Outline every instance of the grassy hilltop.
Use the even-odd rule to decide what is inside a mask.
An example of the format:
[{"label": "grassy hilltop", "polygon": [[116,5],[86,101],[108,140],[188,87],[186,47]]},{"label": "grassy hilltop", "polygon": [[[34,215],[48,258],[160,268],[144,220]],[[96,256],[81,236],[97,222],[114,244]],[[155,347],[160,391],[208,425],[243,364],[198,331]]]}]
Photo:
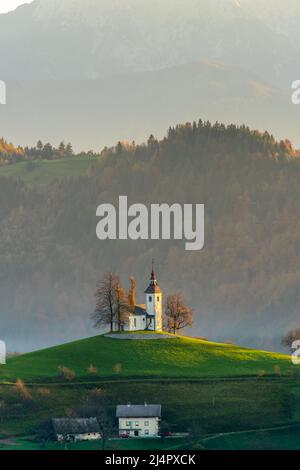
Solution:
[{"label": "grassy hilltop", "polygon": [[[53,379],[60,377],[58,367],[63,366],[73,369],[77,379],[89,378],[89,380],[114,377],[125,378],[135,377],[168,378],[217,378],[224,377],[257,376],[261,370],[267,375],[274,374],[279,371],[284,374],[291,370],[291,362],[289,357],[282,354],[266,352],[244,348],[232,345],[214,343],[192,338],[180,337],[176,338],[153,340],[119,340],[101,336],[91,338],[23,355],[9,360],[7,366],[0,369],[0,380],[13,380],[20,378],[28,381]],[[97,373],[88,374],[88,369],[91,364],[97,368]]]}]

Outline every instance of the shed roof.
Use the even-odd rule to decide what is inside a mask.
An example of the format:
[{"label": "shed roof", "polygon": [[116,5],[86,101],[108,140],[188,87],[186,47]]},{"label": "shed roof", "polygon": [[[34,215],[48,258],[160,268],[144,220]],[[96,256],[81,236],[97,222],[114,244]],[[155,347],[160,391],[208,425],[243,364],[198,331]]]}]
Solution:
[{"label": "shed roof", "polygon": [[119,405],[117,406],[116,415],[118,418],[127,417],[161,417],[161,405],[155,404],[145,404],[143,405]]},{"label": "shed roof", "polygon": [[54,429],[57,434],[77,434],[96,433],[100,432],[99,424],[96,418],[81,418],[77,419],[73,418],[63,418],[61,419],[53,419],[52,421]]}]

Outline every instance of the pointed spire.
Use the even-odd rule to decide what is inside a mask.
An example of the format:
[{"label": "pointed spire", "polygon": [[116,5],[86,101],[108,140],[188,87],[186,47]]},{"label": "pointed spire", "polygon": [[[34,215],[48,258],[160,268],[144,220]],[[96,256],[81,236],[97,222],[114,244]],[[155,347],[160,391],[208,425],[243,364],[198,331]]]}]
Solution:
[{"label": "pointed spire", "polygon": [[157,283],[156,274],[154,270],[154,267],[155,261],[156,260],[152,259],[152,266],[151,277],[150,279],[152,284],[155,283]]},{"label": "pointed spire", "polygon": [[154,270],[154,266],[155,262],[153,258],[152,260],[152,267],[150,279],[150,283],[148,288],[146,289],[145,293],[156,293],[154,292],[160,293],[161,291],[161,290],[158,285],[157,281],[157,277],[155,272]]}]

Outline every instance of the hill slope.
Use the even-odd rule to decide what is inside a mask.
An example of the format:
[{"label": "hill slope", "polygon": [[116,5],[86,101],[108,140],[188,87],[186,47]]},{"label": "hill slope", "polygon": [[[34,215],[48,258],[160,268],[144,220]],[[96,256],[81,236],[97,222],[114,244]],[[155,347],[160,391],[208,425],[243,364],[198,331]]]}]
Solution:
[{"label": "hill slope", "polygon": [[247,123],[256,128],[266,129],[280,138],[287,135],[299,145],[298,132],[298,107],[291,104],[291,91],[289,86],[282,91],[262,79],[259,72],[253,73],[243,70],[239,67],[229,66],[213,61],[201,60],[197,58],[193,62],[157,71],[134,73],[90,81],[85,80],[71,81],[38,81],[34,82],[6,81],[9,95],[7,106],[0,107],[1,135],[23,146],[35,144],[38,139],[56,144],[63,140],[71,141],[77,151],[92,149],[96,151],[105,145],[111,145],[116,139],[141,141],[146,139],[152,133],[161,137],[168,125],[183,121],[190,121],[199,117],[199,112],[207,119],[225,122]]},{"label": "hill slope", "polygon": [[[9,351],[26,351],[63,343],[93,335],[90,313],[94,310],[94,290],[98,280],[106,271],[117,271],[127,289],[129,276],[134,275],[138,281],[138,302],[144,302],[143,288],[147,285],[151,258],[156,257],[160,284],[166,294],[180,289],[195,312],[194,334],[222,342],[231,341],[260,349],[279,350],[283,334],[298,324],[300,303],[299,206],[300,191],[299,182],[300,160],[288,142],[277,143],[270,135],[247,129],[200,122],[192,125],[180,125],[170,129],[166,138],[161,141],[151,138],[147,145],[120,144],[113,148],[103,150],[100,159],[91,162],[84,160],[36,162],[29,166],[19,163],[2,169],[33,183],[36,178],[44,181],[44,186],[28,185],[16,178],[2,178],[0,186],[0,286],[1,338],[6,341]],[[119,194],[128,195],[129,203],[200,203],[206,206],[206,242],[203,251],[192,253],[185,251],[181,240],[99,241],[96,236],[96,209],[99,204],[111,202],[117,206]],[[51,179],[64,173],[64,181]]]},{"label": "hill slope", "polygon": [[[256,376],[260,370],[264,370],[266,374],[274,374],[274,366],[280,367],[282,372],[287,372],[291,367],[290,357],[284,355],[243,348],[235,346],[208,342],[196,339],[183,337],[154,340],[122,340],[114,339],[103,336],[97,336],[91,338],[28,354],[9,360],[7,365],[0,369],[0,379],[13,380],[20,378],[28,380],[55,378],[59,380],[60,374],[58,367],[63,366],[73,369],[77,378],[84,378],[91,381],[97,378],[108,378],[112,377],[127,378],[133,377],[148,378],[212,378],[219,377]],[[88,374],[87,369],[92,363],[99,371],[92,375]]]}]

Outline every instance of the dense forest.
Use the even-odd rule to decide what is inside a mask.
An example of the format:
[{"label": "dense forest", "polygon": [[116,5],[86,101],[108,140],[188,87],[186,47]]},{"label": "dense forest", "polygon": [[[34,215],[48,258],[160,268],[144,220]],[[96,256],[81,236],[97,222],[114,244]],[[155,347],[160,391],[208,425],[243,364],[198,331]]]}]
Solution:
[{"label": "dense forest", "polygon": [[[148,281],[151,259],[155,258],[159,281],[164,293],[180,290],[196,312],[196,323],[191,334],[215,340],[232,341],[268,349],[279,349],[281,336],[291,327],[300,323],[300,208],[300,158],[289,141],[276,142],[271,135],[232,125],[227,126],[201,121],[170,128],[166,137],[160,141],[151,136],[144,145],[119,142],[114,148],[105,148],[97,160],[91,161],[88,172],[78,178],[55,180],[45,185],[26,185],[22,180],[0,178],[0,292],[1,336],[7,340],[9,349],[20,350],[61,342],[93,333],[90,315],[94,307],[94,292],[97,281],[107,270],[120,273],[124,285],[128,287],[130,275],[136,275],[140,302]],[[96,237],[96,208],[100,203],[117,202],[119,195],[127,195],[130,203],[204,203],[206,219],[205,248],[198,252],[186,252],[181,241],[99,241]]]}]

